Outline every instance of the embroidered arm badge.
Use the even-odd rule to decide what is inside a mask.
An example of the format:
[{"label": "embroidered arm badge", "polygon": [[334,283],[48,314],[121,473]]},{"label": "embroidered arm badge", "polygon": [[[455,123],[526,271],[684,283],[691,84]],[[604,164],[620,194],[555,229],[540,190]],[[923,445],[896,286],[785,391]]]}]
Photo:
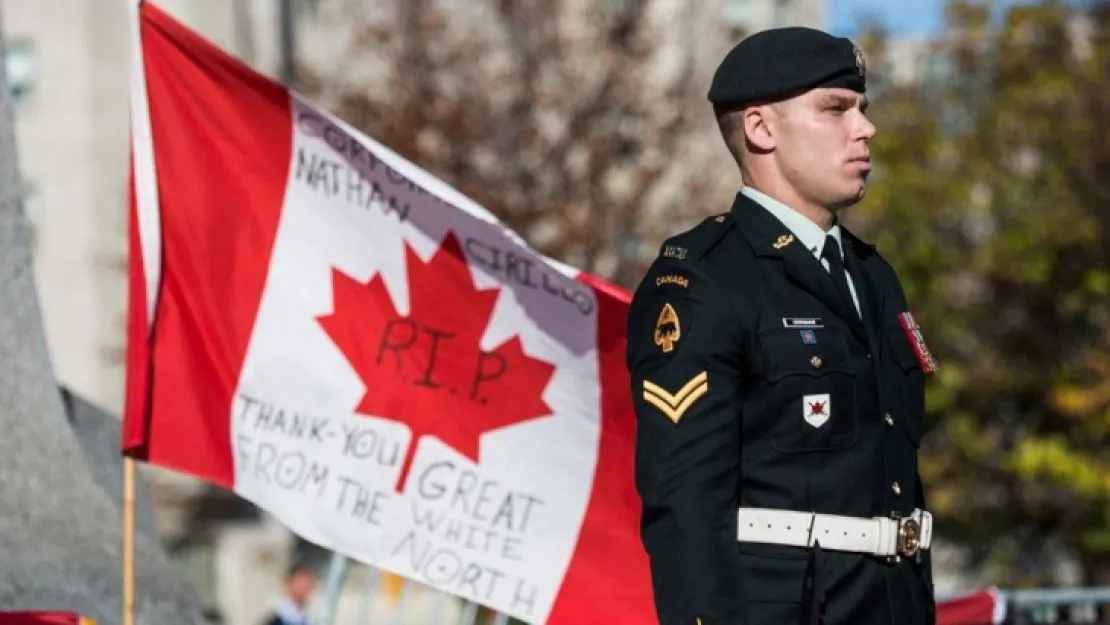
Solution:
[{"label": "embroidered arm badge", "polygon": [[648,380],[643,381],[643,399],[668,417],[673,423],[677,424],[694,404],[709,391],[707,372],[703,371],[695,376],[676,392],[672,394],[660,386]]}]

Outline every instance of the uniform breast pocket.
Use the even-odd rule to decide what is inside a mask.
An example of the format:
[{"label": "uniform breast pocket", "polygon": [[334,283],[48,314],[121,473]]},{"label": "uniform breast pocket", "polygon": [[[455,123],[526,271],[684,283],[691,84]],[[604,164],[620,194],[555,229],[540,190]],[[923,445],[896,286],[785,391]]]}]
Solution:
[{"label": "uniform breast pocket", "polygon": [[800,339],[798,330],[774,329],[760,334],[761,356],[766,387],[766,404],[770,420],[767,442],[777,451],[785,453],[802,453],[841,450],[851,447],[857,442],[859,434],[859,418],[857,412],[856,383],[851,356],[844,336],[836,329],[813,329],[815,341],[807,342]]},{"label": "uniform breast pocket", "polygon": [[899,421],[904,425],[907,433],[914,445],[919,445],[924,429],[924,407],[925,395],[924,374],[916,353],[902,329],[886,330],[884,339],[898,368],[894,373],[896,381],[895,387],[900,391],[893,408],[901,415]]}]

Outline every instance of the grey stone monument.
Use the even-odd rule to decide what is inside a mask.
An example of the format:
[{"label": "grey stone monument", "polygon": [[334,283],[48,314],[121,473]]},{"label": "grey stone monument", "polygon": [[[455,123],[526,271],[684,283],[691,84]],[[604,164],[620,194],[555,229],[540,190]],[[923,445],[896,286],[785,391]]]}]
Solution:
[{"label": "grey stone monument", "polygon": [[[48,354],[32,270],[28,226],[22,214],[22,186],[14,133],[12,104],[4,64],[0,63],[0,348],[0,610],[42,610],[75,611],[104,625],[122,623],[122,520],[119,489],[114,483],[120,474],[119,458],[95,442],[92,454],[82,449],[76,429],[70,426]],[[158,543],[148,518],[141,514],[135,549],[136,575],[135,625],[187,625],[204,623],[195,594],[174,569]],[[0,50],[4,49],[3,20],[0,16]]]}]

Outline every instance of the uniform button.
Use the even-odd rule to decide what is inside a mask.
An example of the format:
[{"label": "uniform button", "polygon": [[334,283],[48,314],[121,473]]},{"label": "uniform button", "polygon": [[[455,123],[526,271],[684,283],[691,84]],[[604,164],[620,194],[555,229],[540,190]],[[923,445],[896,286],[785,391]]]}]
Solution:
[{"label": "uniform button", "polygon": [[887,413],[884,418],[889,427],[894,425],[894,421],[892,417],[889,413]]},{"label": "uniform button", "polygon": [[892,486],[892,490],[893,492],[896,496],[900,496],[901,492],[901,488],[899,484],[895,481]]},{"label": "uniform button", "polygon": [[822,365],[822,360],[816,355],[812,357],[810,362],[815,369],[819,369]]}]

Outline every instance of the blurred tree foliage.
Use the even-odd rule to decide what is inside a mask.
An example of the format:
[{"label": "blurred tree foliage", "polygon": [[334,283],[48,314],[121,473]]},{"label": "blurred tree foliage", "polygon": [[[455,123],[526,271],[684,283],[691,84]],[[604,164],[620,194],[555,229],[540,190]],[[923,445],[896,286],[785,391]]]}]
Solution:
[{"label": "blurred tree foliage", "polygon": [[[995,582],[1011,586],[1053,583],[1047,563],[1062,548],[1081,563],[1084,584],[1110,584],[1110,2],[1078,5],[1050,2],[1012,8],[999,17],[984,2],[959,1],[948,6],[949,30],[930,56],[921,80],[899,85],[875,62],[872,117],[881,128],[872,148],[878,166],[868,198],[849,218],[894,263],[941,368],[927,394],[931,430],[923,450],[923,471],[942,536],[970,546],[977,560],[995,565]],[[877,32],[865,39],[869,59],[879,61],[892,43]]]}]

